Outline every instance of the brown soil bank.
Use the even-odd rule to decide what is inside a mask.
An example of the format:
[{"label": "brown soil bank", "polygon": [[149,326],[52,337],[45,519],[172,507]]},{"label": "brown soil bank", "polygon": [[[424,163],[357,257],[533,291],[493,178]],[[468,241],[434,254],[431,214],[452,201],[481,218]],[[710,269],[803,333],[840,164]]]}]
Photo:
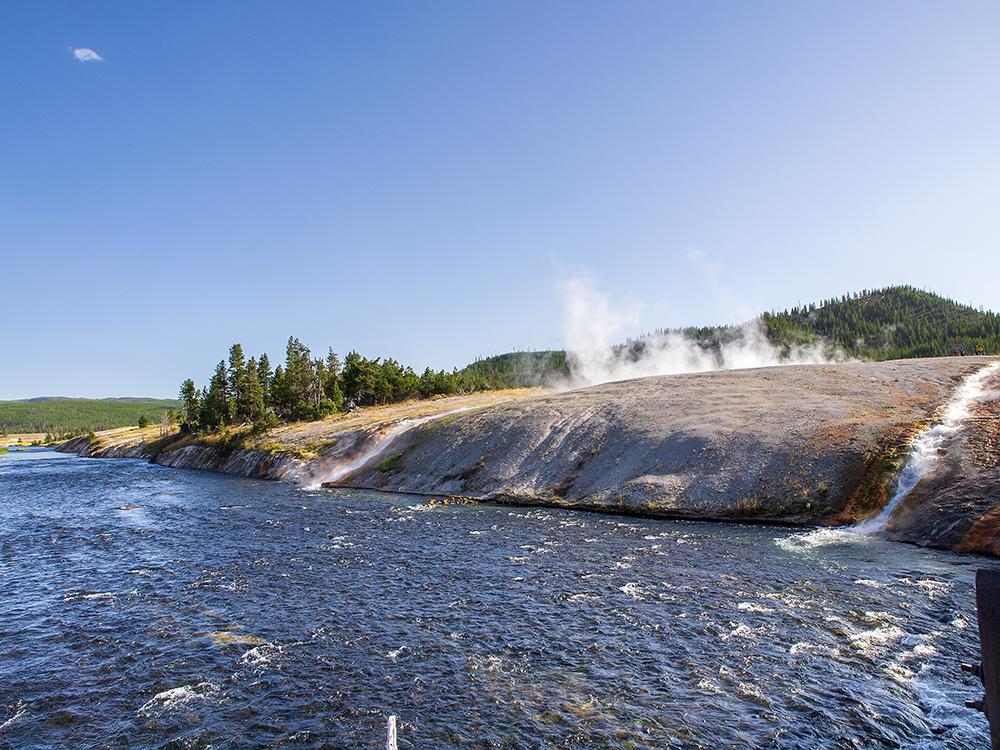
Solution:
[{"label": "brown soil bank", "polygon": [[[795,523],[846,524],[874,515],[886,504],[905,456],[907,439],[930,422],[965,377],[993,360],[986,358],[939,358],[885,362],[780,367],[637,379],[515,401],[438,419],[405,432],[382,455],[334,483],[346,486],[668,517]],[[983,404],[952,447],[935,484],[921,483],[913,494],[926,499],[916,508],[904,503],[889,527],[894,538],[937,547],[995,553],[1000,525],[1000,471],[994,417]]]}]

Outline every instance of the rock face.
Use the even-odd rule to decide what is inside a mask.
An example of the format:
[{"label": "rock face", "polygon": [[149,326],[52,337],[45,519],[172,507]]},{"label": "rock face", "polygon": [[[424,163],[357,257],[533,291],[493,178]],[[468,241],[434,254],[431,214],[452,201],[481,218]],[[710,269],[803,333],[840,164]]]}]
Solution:
[{"label": "rock face", "polygon": [[950,445],[946,446],[941,462],[920,481],[895,510],[887,526],[887,534],[890,539],[963,552],[982,552],[1000,556],[1000,399],[1000,374],[993,377],[982,399],[972,406],[970,417],[965,420]]},{"label": "rock face", "polygon": [[151,461],[160,465],[176,468],[187,468],[240,476],[282,480],[291,478],[291,475],[303,465],[303,460],[288,454],[273,454],[247,450],[238,450],[227,456],[221,456],[214,448],[202,446],[187,446],[175,451],[159,453],[151,457]]},{"label": "rock face", "polygon": [[779,367],[645,378],[550,395],[438,420],[409,432],[389,460],[342,478],[341,483],[362,487],[662,516],[798,523],[848,523],[874,514],[884,506],[908,438],[943,404],[964,376],[977,368],[970,360],[938,359],[872,363]]},{"label": "rock face", "polygon": [[[540,504],[588,510],[671,517],[807,524],[849,524],[879,513],[891,495],[911,438],[931,422],[965,377],[991,362],[990,358],[957,357],[887,362],[792,366],[644,378],[558,393],[521,394],[518,400],[489,404],[441,400],[438,405],[419,404],[420,420],[462,406],[472,409],[408,426],[404,408],[390,418],[311,424],[308,439],[324,447],[308,461],[290,454],[237,451],[223,459],[211,447],[193,446],[152,458],[163,465],[293,481],[519,504]],[[1000,554],[1000,450],[997,446],[1000,406],[984,402],[965,424],[936,471],[923,479],[892,517],[888,530],[892,538],[941,548]]]},{"label": "rock face", "polygon": [[268,453],[249,450],[237,450],[229,454],[222,454],[212,447],[191,445],[172,451],[158,453],[153,451],[142,435],[120,430],[103,434],[93,444],[85,437],[74,438],[58,446],[56,450],[93,458],[146,458],[155,463],[170,467],[209,471],[241,476],[275,479],[288,479],[303,466],[304,461],[289,453]]},{"label": "rock face", "polygon": [[103,458],[139,458],[146,457],[146,443],[140,439],[105,438],[93,443],[89,442],[87,437],[79,436],[63,443],[55,449],[61,452],[74,453],[84,457]]}]

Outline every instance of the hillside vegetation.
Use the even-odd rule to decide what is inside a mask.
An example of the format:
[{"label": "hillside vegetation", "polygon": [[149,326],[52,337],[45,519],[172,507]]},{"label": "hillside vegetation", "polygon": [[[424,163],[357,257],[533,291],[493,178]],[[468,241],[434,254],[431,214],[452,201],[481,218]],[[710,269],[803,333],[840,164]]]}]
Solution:
[{"label": "hillside vegetation", "polygon": [[853,357],[865,360],[885,360],[976,353],[976,347],[981,347],[983,353],[1000,353],[1000,317],[991,311],[978,310],[909,286],[901,286],[868,291],[778,313],[765,313],[762,317],[770,343],[787,349],[790,345],[814,343],[832,344]]},{"label": "hillside vegetation", "polygon": [[[0,429],[9,432],[53,432],[109,429],[137,423],[143,414],[153,424],[170,408],[178,411],[189,429],[212,430],[231,424],[253,424],[260,433],[284,421],[311,421],[343,410],[480,391],[554,385],[572,378],[573,358],[563,351],[519,352],[479,359],[461,370],[417,372],[391,358],[368,359],[353,351],[342,361],[331,349],[325,358],[315,357],[297,338],[289,337],[284,362],[273,369],[266,354],[246,360],[240,345],[234,343],[227,360],[220,361],[207,385],[198,388],[190,378],[181,385],[179,401],[122,399],[104,400],[51,399],[0,403]],[[700,363],[694,370],[725,366],[725,348],[768,342],[786,357],[804,347],[815,347],[830,356],[867,360],[883,360],[1000,352],[1000,317],[990,311],[982,311],[906,285],[858,293],[780,312],[768,312],[749,325],[661,330],[611,348],[616,362],[632,362],[681,350],[686,359]]]},{"label": "hillside vegetation", "polygon": [[98,400],[58,398],[37,398],[25,401],[0,401],[0,432],[5,434],[16,433],[49,433],[54,434],[78,433],[90,430],[105,430],[137,424],[144,415],[150,423],[156,423],[171,410],[178,410],[181,405],[179,401],[172,400],[127,398]]},{"label": "hillside vegetation", "polygon": [[565,351],[543,351],[541,352],[519,352],[504,354],[478,360],[458,372],[461,382],[472,384],[478,390],[548,386],[556,379],[567,379],[571,373]]},{"label": "hillside vegetation", "polygon": [[[866,291],[778,313],[765,313],[756,321],[743,325],[660,329],[611,347],[605,360],[609,366],[619,368],[620,377],[629,377],[629,365],[659,359],[686,363],[690,371],[732,368],[727,352],[753,351],[758,344],[768,343],[775,348],[774,363],[812,350],[829,358],[874,361],[983,353],[1000,354],[1000,318],[992,312],[978,310],[906,285]],[[459,372],[470,382],[483,383],[495,388],[555,384],[573,375],[573,358],[560,351],[510,354],[479,361]]]}]

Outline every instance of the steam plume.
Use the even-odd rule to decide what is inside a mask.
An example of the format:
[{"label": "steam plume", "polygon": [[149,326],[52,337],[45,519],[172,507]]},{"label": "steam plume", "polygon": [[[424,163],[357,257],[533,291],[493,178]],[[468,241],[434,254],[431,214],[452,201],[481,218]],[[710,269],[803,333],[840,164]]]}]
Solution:
[{"label": "steam plume", "polygon": [[638,310],[616,310],[606,295],[597,290],[595,281],[589,277],[576,277],[561,283],[560,291],[564,309],[563,332],[571,375],[566,387],[578,387],[606,382],[647,376],[759,367],[783,364],[820,363],[844,358],[834,353],[828,354],[821,345],[776,347],[767,340],[762,322],[758,318],[739,325],[708,329],[659,331],[618,345],[612,343],[624,324],[638,324]]}]

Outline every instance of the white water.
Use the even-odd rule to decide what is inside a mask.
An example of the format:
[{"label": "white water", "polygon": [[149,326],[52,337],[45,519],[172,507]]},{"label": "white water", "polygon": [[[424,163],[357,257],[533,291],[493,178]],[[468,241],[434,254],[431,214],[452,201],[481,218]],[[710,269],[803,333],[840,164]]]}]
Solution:
[{"label": "white water", "polygon": [[305,489],[310,490],[319,489],[324,482],[333,482],[361,468],[370,461],[385,453],[398,436],[428,422],[468,410],[473,407],[463,407],[458,409],[413,419],[404,419],[399,422],[370,449],[350,462],[338,466],[325,475],[314,479]]},{"label": "white water", "polygon": [[900,473],[895,494],[883,510],[877,517],[860,522],[855,528],[860,533],[872,533],[884,530],[890,517],[899,504],[913,489],[920,480],[936,467],[945,448],[955,436],[965,419],[969,416],[972,405],[983,398],[985,381],[1000,367],[1000,363],[992,363],[966,378],[944,410],[941,422],[920,432],[913,440],[910,457],[906,465]]},{"label": "white water", "polygon": [[938,464],[943,451],[954,437],[963,422],[969,415],[971,406],[976,402],[998,397],[996,393],[989,393],[984,390],[985,382],[1000,367],[1000,363],[992,363],[967,378],[957,390],[943,411],[941,422],[922,431],[911,442],[911,454],[897,481],[897,489],[890,501],[877,517],[862,521],[853,527],[823,528],[790,536],[777,540],[776,545],[787,551],[795,553],[807,553],[818,548],[862,545],[867,543],[869,536],[885,530],[888,521],[897,506],[913,489],[920,480]]}]

